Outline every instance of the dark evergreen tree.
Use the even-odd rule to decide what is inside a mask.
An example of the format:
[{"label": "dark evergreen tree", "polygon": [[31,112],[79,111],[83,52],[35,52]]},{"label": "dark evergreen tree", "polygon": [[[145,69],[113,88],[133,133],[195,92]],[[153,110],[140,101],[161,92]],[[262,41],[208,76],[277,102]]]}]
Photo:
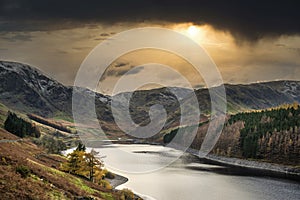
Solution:
[{"label": "dark evergreen tree", "polygon": [[85,145],[80,142],[77,147],[76,150],[79,151],[86,151],[86,149]]},{"label": "dark evergreen tree", "polygon": [[19,117],[14,113],[9,111],[8,114],[6,121],[5,119],[4,127],[6,130],[22,138],[26,136],[35,137],[37,138],[41,136],[40,132],[36,126],[29,122]]}]

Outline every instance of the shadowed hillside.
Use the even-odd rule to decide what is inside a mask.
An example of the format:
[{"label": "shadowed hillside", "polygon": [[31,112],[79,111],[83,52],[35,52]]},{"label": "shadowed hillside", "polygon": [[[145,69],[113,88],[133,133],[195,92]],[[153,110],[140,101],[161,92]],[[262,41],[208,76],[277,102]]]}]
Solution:
[{"label": "shadowed hillside", "polygon": [[[43,74],[42,72],[30,66],[24,64],[12,62],[1,61],[0,64],[0,102],[7,106],[26,113],[32,113],[48,117],[57,117],[70,118],[72,113],[72,87],[65,86]],[[225,85],[228,111],[232,113],[252,109],[263,109],[278,106],[285,103],[300,102],[300,83],[296,81],[277,81],[275,82],[257,83],[245,85]],[[120,102],[120,109],[124,109],[122,106],[122,100],[130,101],[130,113],[133,120],[138,124],[145,125],[149,123],[149,110],[152,105],[157,104],[163,105],[168,114],[168,118],[167,122],[172,123],[178,122],[180,117],[180,112],[179,103],[189,104],[190,99],[189,94],[192,91],[182,88],[174,88],[180,95],[180,99],[177,99],[168,88],[162,88],[158,89],[135,91],[129,100],[129,93],[125,93],[117,94],[114,98],[116,102]],[[106,123],[114,123],[114,119],[111,111],[111,97],[99,93],[95,93],[95,99],[97,115],[100,120]],[[195,91],[199,104],[201,112],[209,115],[210,109],[210,99],[208,90],[204,88]],[[84,106],[87,99],[94,93],[87,89],[79,89],[82,94],[82,99],[78,103]],[[190,105],[192,110],[194,105]]]}]

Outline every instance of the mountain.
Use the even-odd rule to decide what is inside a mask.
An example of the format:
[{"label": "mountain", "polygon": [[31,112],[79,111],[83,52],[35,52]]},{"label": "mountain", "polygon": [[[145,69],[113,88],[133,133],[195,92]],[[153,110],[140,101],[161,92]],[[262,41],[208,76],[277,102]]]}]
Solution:
[{"label": "mountain", "polygon": [[300,81],[274,81],[272,82],[256,83],[245,85],[226,85],[226,89],[227,101],[233,105],[237,107],[242,107],[248,109],[263,109],[277,106],[283,104],[288,103],[290,104],[294,102],[300,102]]},{"label": "mountain", "polygon": [[[14,62],[0,61],[0,101],[8,107],[17,110],[27,113],[33,113],[47,117],[51,117],[62,114],[70,116],[72,115],[72,97],[73,87],[66,86],[51,78],[39,70],[26,64],[23,64]],[[108,102],[107,97],[101,94],[96,94],[96,98],[101,100],[106,103]],[[85,95],[89,95],[92,92],[87,89],[82,89],[82,91]]]},{"label": "mountain", "polygon": [[[53,117],[62,113],[69,116],[72,116],[72,95],[73,87],[66,86],[47,76],[42,72],[28,65],[14,62],[0,61],[0,102],[10,108],[28,113],[32,113],[47,117]],[[128,92],[118,94],[113,97],[97,93],[95,95],[96,109],[98,118],[107,123],[114,123],[114,119],[111,112],[111,105],[112,97],[119,105],[118,109],[122,110],[126,109],[122,103],[125,100],[130,101],[130,113],[134,122],[138,124],[145,125],[150,122],[148,113],[151,106],[158,104],[163,105],[167,112],[168,116],[167,124],[175,124],[180,122],[180,103],[189,104],[191,90],[180,88],[160,88],[151,90],[142,90],[134,92],[131,99]],[[300,81],[274,81],[272,82],[233,85],[229,84],[225,84],[227,99],[227,103],[228,111],[234,113],[241,111],[252,109],[263,109],[272,107],[287,103],[300,102]],[[203,89],[194,90],[198,99],[201,111],[203,113],[209,114],[210,106],[210,98],[208,89]],[[83,96],[93,94],[90,90],[81,88]],[[179,95],[179,100],[172,92],[173,89],[177,91]],[[193,110],[196,105],[190,105]],[[80,103],[84,103],[84,99]]]},{"label": "mountain", "polygon": [[[300,81],[293,81],[283,80],[281,81],[276,81],[259,83],[243,84],[231,85],[233,84],[226,84],[224,85],[226,93],[227,109],[229,113],[236,113],[241,111],[250,110],[257,110],[269,108],[278,106],[284,104],[291,104],[295,102],[300,102]],[[194,91],[197,97],[201,111],[205,113],[209,113],[210,107],[210,97],[208,89],[199,89]],[[186,97],[181,103],[189,103],[190,98]]]},{"label": "mountain", "polygon": [[71,115],[71,106],[72,88],[63,85],[55,80],[50,78],[45,75],[40,71],[28,65],[19,63],[12,62],[8,62],[0,61],[0,80],[1,84],[0,89],[0,101],[4,103],[5,105],[14,109],[26,112],[32,112],[44,116],[52,116],[58,112],[65,112]]}]

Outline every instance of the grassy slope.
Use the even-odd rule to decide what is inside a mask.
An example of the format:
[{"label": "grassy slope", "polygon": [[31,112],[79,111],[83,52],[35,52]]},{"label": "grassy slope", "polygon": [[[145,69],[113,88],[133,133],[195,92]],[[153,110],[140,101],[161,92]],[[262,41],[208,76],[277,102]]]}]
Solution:
[{"label": "grassy slope", "polygon": [[[74,199],[75,197],[86,196],[92,196],[98,199],[116,199],[113,191],[101,188],[97,185],[67,173],[62,172],[58,170],[60,163],[66,159],[58,155],[53,155],[45,154],[45,152],[35,145],[25,139],[21,141],[5,143],[1,143],[0,148],[0,190],[1,198],[8,199]],[[31,171],[30,177],[22,178],[16,171],[16,167],[22,165],[29,167]],[[0,140],[7,139],[16,139],[18,138],[2,129],[0,129]]]}]

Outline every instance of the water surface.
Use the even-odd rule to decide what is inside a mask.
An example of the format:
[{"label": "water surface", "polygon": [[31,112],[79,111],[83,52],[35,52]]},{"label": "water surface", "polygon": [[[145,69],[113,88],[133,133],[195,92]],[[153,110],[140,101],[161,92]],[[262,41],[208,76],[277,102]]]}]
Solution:
[{"label": "water surface", "polygon": [[[102,156],[107,156],[103,159],[107,168],[128,178],[128,182],[118,187],[118,189],[125,188],[129,188],[139,194],[146,199],[169,200],[262,200],[300,200],[300,184],[292,181],[267,177],[256,177],[236,175],[230,175],[229,171],[234,169],[227,168],[220,166],[205,164],[201,163],[196,159],[186,155],[183,156],[175,162],[168,166],[156,171],[145,173],[140,173],[144,167],[146,170],[160,168],[160,166],[165,164],[166,157],[172,157],[177,158],[181,153],[175,150],[160,146],[144,145],[110,145],[105,148],[97,149]],[[137,169],[141,171],[138,174],[123,170],[121,172],[117,169]],[[126,152],[126,154],[120,153],[120,150]],[[227,172],[222,175],[222,171]]]}]

